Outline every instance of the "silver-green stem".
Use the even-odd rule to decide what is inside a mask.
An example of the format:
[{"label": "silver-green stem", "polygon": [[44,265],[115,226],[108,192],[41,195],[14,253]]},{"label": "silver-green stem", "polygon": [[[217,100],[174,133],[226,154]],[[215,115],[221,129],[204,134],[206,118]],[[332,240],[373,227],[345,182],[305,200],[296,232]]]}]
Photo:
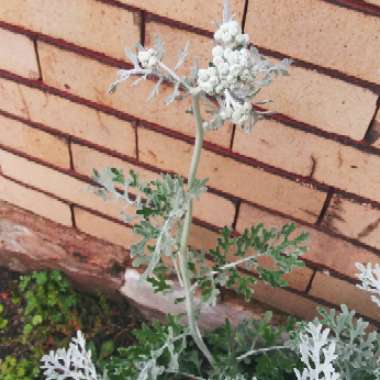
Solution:
[{"label": "silver-green stem", "polygon": [[[188,239],[192,221],[192,201],[190,204],[184,220],[180,244],[179,257],[179,267],[185,292],[185,302],[188,322],[191,334],[197,346],[214,368],[215,366],[215,360],[207,347],[202,337],[195,314],[194,299],[189,276],[188,263]],[[200,159],[200,156],[203,144],[204,132],[200,110],[200,105],[199,101],[200,95],[199,91],[196,89],[191,92],[192,98],[192,106],[196,124],[196,136],[192,159],[188,177],[188,184],[189,188],[193,185],[196,175]]]},{"label": "silver-green stem", "polygon": [[249,351],[242,355],[237,358],[238,361],[240,361],[252,356],[268,352],[278,350],[290,349],[286,346],[273,346],[271,347],[258,349]]}]

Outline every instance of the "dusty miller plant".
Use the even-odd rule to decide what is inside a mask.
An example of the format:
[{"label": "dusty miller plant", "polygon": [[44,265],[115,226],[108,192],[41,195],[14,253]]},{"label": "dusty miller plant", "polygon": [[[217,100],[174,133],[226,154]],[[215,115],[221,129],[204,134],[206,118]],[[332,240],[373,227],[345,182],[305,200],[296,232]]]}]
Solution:
[{"label": "dusty miller plant", "polygon": [[[111,88],[114,92],[119,84],[134,76],[138,77],[134,84],[149,77],[158,79],[149,97],[157,96],[163,81],[173,84],[173,93],[166,100],[167,104],[190,95],[192,104],[191,111],[195,119],[196,131],[195,144],[186,187],[182,179],[166,175],[159,180],[143,184],[133,172],[126,178],[120,171],[113,169],[94,175],[97,180],[107,191],[117,197],[128,197],[128,190],[133,186],[138,194],[135,202],[127,198],[127,203],[134,203],[141,220],[135,227],[136,233],[142,236],[142,240],[130,249],[136,266],[147,265],[143,277],[151,281],[159,291],[167,288],[165,277],[173,271],[183,288],[189,331],[199,349],[208,360],[212,367],[216,366],[213,356],[203,340],[197,321],[197,313],[194,296],[197,289],[201,289],[203,302],[215,304],[220,286],[235,287],[247,295],[254,277],[241,276],[237,266],[254,267],[263,279],[271,283],[280,282],[280,277],[302,263],[296,258],[305,251],[302,244],[305,239],[303,234],[291,240],[290,235],[295,228],[286,225],[282,230],[266,230],[262,225],[244,232],[241,238],[233,238],[231,231],[225,229],[216,250],[211,253],[215,264],[210,268],[204,259],[204,255],[191,249],[187,244],[192,220],[192,202],[206,190],[206,180],[200,180],[196,178],[205,132],[221,128],[225,122],[232,122],[249,132],[257,120],[263,117],[263,112],[256,111],[252,104],[256,95],[278,75],[286,74],[289,62],[285,60],[275,65],[263,58],[249,43],[248,35],[242,33],[240,24],[232,19],[226,1],[223,22],[214,35],[215,46],[212,50],[212,59],[208,68],[202,69],[194,67],[189,77],[181,77],[176,73],[187,57],[188,45],[183,49],[174,68],[169,68],[164,62],[164,44],[157,38],[154,48],[146,49],[140,45],[136,54],[127,48],[127,54],[134,67],[128,70],[121,70]],[[277,273],[261,268],[258,263],[258,256],[270,256],[278,267]],[[208,120],[203,120],[200,107],[207,104]],[[237,258],[236,262],[228,263],[232,247]],[[113,184],[118,184],[123,187],[122,196]],[[245,256],[248,248],[254,248],[252,256]],[[166,262],[166,258],[174,264],[169,267]]]},{"label": "dusty miller plant", "polygon": [[[198,179],[197,174],[205,133],[222,128],[225,123],[232,123],[250,133],[257,121],[265,117],[267,112],[258,111],[255,106],[269,101],[255,101],[255,97],[279,75],[286,75],[290,61],[286,59],[276,64],[270,63],[251,45],[247,34],[243,34],[239,23],[233,20],[229,10],[229,3],[225,1],[223,21],[215,33],[211,59],[207,68],[198,68],[195,64],[190,75],[182,78],[177,71],[187,60],[189,44],[180,52],[177,64],[172,69],[164,63],[165,46],[158,37],[153,48],[146,48],[137,44],[137,51],[125,50],[134,68],[119,71],[117,79],[110,87],[110,92],[116,91],[120,83],[135,77],[133,85],[147,79],[156,81],[147,100],[159,95],[161,84],[170,84],[173,90],[165,104],[191,97],[191,112],[195,121],[195,143],[187,181],[179,176],[164,174],[158,179],[148,182],[142,181],[136,172],[125,174],[116,167],[94,172],[94,178],[100,186],[96,191],[106,199],[112,197],[135,209],[134,216],[127,209],[122,213],[125,220],[134,223],[134,232],[141,237],[138,243],[131,246],[134,267],[145,267],[141,281],[149,281],[156,292],[170,291],[171,283],[166,280],[174,275],[183,289],[184,297],[176,301],[185,303],[186,323],[183,329],[168,328],[162,335],[162,344],[151,349],[148,355],[140,355],[134,363],[134,377],[125,377],[140,380],[154,380],[169,374],[202,380],[206,378],[181,372],[180,358],[191,338],[208,363],[208,378],[223,380],[252,380],[256,377],[236,372],[232,374],[225,364],[217,360],[206,343],[198,325],[199,311],[203,304],[216,305],[222,288],[234,289],[248,299],[252,296],[252,288],[258,279],[274,286],[287,286],[282,276],[303,263],[298,257],[305,252],[306,233],[295,234],[295,225],[288,224],[278,229],[267,229],[261,223],[245,230],[237,237],[229,227],[223,228],[215,248],[207,251],[193,249],[188,243],[191,224],[193,203],[207,190],[207,179]],[[294,374],[298,380],[318,380],[359,379],[370,371],[377,371],[379,360],[378,334],[366,333],[367,325],[361,320],[354,322],[352,314],[344,307],[341,314],[323,313],[321,318],[298,329],[293,341],[271,347],[257,347],[256,340],[252,340],[245,352],[241,352],[234,359],[236,363],[247,361],[251,357],[281,350],[295,351],[303,364],[303,370],[294,369]],[[98,375],[86,350],[83,336],[79,333],[68,349],[52,352],[42,359],[45,379],[107,379],[107,374]],[[380,269],[361,266],[362,288],[371,292],[374,301],[379,304]],[[260,264],[260,257],[269,257],[273,265],[271,269]],[[244,274],[241,268],[256,272],[256,277]],[[162,356],[170,357],[164,367],[159,360]],[[195,298],[200,293],[200,302]]]},{"label": "dusty miller plant", "polygon": [[[119,84],[133,77],[137,77],[133,84],[149,78],[155,78],[156,82],[149,96],[149,100],[158,94],[162,83],[171,83],[174,92],[165,100],[167,104],[190,95],[192,104],[191,111],[195,120],[196,136],[193,154],[186,184],[180,177],[164,175],[159,180],[143,183],[133,171],[128,177],[115,168],[95,173],[95,178],[101,186],[100,193],[123,199],[129,204],[135,206],[139,218],[134,229],[142,240],[130,248],[135,266],[146,265],[143,279],[151,282],[157,291],[167,290],[169,286],[165,279],[171,274],[175,274],[184,291],[185,306],[189,333],[199,349],[207,359],[211,367],[216,367],[217,363],[203,339],[198,325],[195,292],[200,289],[203,303],[215,304],[221,287],[235,288],[249,298],[254,277],[240,274],[239,267],[254,268],[261,279],[273,285],[286,285],[281,276],[303,263],[297,257],[304,252],[305,233],[292,238],[295,226],[287,225],[279,230],[273,229],[267,230],[261,225],[248,229],[239,237],[233,237],[232,231],[225,227],[215,250],[207,252],[212,264],[210,265],[204,252],[197,252],[187,245],[192,219],[193,201],[206,191],[206,181],[196,178],[205,132],[221,128],[227,122],[232,122],[249,133],[256,122],[266,114],[253,108],[255,96],[277,76],[286,74],[290,62],[286,59],[274,65],[262,57],[255,48],[251,47],[248,35],[242,33],[240,24],[232,19],[226,0],[223,22],[214,34],[215,44],[209,66],[203,70],[194,66],[190,77],[180,77],[177,71],[187,59],[188,45],[180,52],[178,61],[174,68],[169,68],[164,62],[164,44],[157,38],[154,47],[147,49],[138,44],[136,53],[127,48],[126,52],[133,65],[132,69],[119,71],[117,80],[111,86],[111,92],[116,91]],[[261,266],[258,260],[259,256],[270,256],[277,269],[272,271]],[[203,105],[207,107],[208,120],[204,120],[200,112]],[[134,193],[133,199],[128,195],[132,189]],[[231,256],[237,258],[230,263]],[[253,252],[247,256],[249,248]]]}]

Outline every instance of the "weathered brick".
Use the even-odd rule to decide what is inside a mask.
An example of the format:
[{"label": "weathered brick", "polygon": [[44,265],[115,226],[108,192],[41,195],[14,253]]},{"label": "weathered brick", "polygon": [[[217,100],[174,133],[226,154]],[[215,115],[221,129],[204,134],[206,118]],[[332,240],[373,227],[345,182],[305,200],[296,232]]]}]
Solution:
[{"label": "weathered brick", "polygon": [[[93,168],[102,169],[106,167],[115,167],[123,169],[124,173],[128,173],[130,169],[137,172],[143,180],[151,180],[158,177],[157,173],[147,170],[117,158],[109,156],[97,151],[84,146],[73,144],[72,148],[74,165],[77,172],[87,176],[91,175]],[[235,213],[235,207],[232,202],[211,193],[205,193],[199,200],[194,202],[194,216],[199,219],[220,227],[227,225],[231,225],[233,221]]]},{"label": "weathered brick", "polygon": [[199,67],[207,67],[211,57],[211,50],[214,44],[212,39],[207,37],[169,26],[165,24],[151,21],[146,23],[145,28],[145,46],[153,46],[155,38],[159,36],[165,45],[165,51],[164,62],[170,67],[174,67],[178,60],[178,53],[185,47],[186,43],[189,43],[189,53],[188,58],[178,72],[183,75],[189,75],[193,64],[196,61]]},{"label": "weathered brick", "polygon": [[5,111],[35,122],[41,123],[60,132],[68,134],[132,157],[136,157],[135,131],[133,126],[129,123],[115,117],[57,96],[4,79],[0,79],[0,109]]},{"label": "weathered brick", "polygon": [[349,308],[354,310],[375,320],[380,320],[379,308],[370,299],[370,295],[366,292],[357,288],[356,286],[350,283],[317,271],[316,277],[315,275],[310,292],[311,295],[336,305],[346,304]]},{"label": "weathered brick", "polygon": [[74,283],[90,292],[100,292],[110,295],[114,294],[123,285],[123,268],[129,264],[129,254],[125,249],[88,236],[74,229],[63,226],[27,211],[22,210],[5,202],[0,202],[1,225],[0,234],[0,261],[1,265],[20,272],[29,272],[33,270],[59,269],[63,271],[72,279]]},{"label": "weathered brick", "polygon": [[274,101],[267,108],[275,112],[282,113],[295,119],[312,125],[325,131],[351,137],[353,139],[362,140],[375,113],[378,95],[369,90],[354,85],[339,79],[324,75],[314,71],[291,65],[289,76],[278,78],[268,87],[264,89],[258,97],[259,100],[270,99]]},{"label": "weathered brick", "polygon": [[351,201],[335,195],[332,199],[323,221],[323,225],[332,231],[357,240],[376,248],[380,249],[380,210],[372,207],[368,204],[362,204]]},{"label": "weathered brick", "polygon": [[[204,29],[214,31],[215,29],[215,25],[223,19],[223,0],[218,0],[209,2],[206,7],[204,1],[200,0],[185,1],[179,0],[162,0],[158,1],[150,0],[121,0],[122,3],[134,6],[162,16],[166,17]],[[241,20],[243,15],[245,2],[242,0],[231,0],[231,12],[235,15],[237,20]]]},{"label": "weathered brick", "polygon": [[0,199],[32,212],[61,224],[68,226],[72,225],[71,211],[69,205],[55,199],[37,191],[25,187],[19,184],[0,176]]},{"label": "weathered brick", "polygon": [[0,68],[31,79],[38,79],[40,75],[33,41],[27,37],[0,28]]},{"label": "weathered brick", "polygon": [[[194,135],[194,122],[192,116],[185,112],[190,104],[190,99],[184,100],[168,106],[164,106],[164,99],[171,94],[172,90],[162,85],[160,96],[148,102],[147,98],[154,85],[153,81],[143,81],[136,87],[131,87],[132,81],[121,85],[116,93],[111,95],[107,92],[107,88],[115,80],[117,71],[114,67],[108,66],[96,61],[43,43],[39,43],[40,59],[44,80],[47,84],[72,93],[95,102],[106,105],[152,123],[159,124],[169,129],[192,136]],[[210,133],[206,135],[206,140],[228,147],[231,139],[232,127],[222,129],[219,133]]]},{"label": "weathered brick", "polygon": [[3,146],[7,146],[28,154],[63,168],[70,168],[70,159],[69,150],[67,142],[63,139],[29,126],[25,124],[0,115],[0,133],[1,137],[0,142]]},{"label": "weathered brick", "polygon": [[62,199],[68,202],[77,204],[102,213],[113,218],[119,218],[122,208],[122,204],[116,201],[111,201],[105,202],[91,190],[88,184],[76,178],[53,169],[49,168],[3,150],[0,150],[0,163],[2,172],[7,176],[26,184],[45,191]]},{"label": "weathered brick", "polygon": [[[308,261],[318,265],[322,265],[335,271],[352,278],[356,277],[357,270],[355,266],[355,262],[359,262],[368,263],[366,262],[380,263],[380,258],[373,253],[363,248],[358,247],[341,239],[333,237],[316,229],[300,225],[298,231],[305,231],[309,234],[308,247],[308,251],[303,257]],[[236,229],[240,232],[245,228],[257,223],[261,222],[268,227],[272,226],[281,227],[286,223],[293,222],[292,220],[277,216],[249,205],[242,203],[240,210]]]},{"label": "weathered brick", "polygon": [[317,309],[320,305],[316,302],[310,299],[284,289],[278,288],[272,288],[269,286],[262,283],[257,283],[254,288],[254,299],[255,299],[276,309],[291,314],[289,315],[297,316],[303,319],[310,320],[314,318],[317,313]]},{"label": "weathered brick", "polygon": [[[205,150],[203,150],[198,174],[199,178],[209,178],[209,185],[216,188],[242,198],[288,213],[305,220],[314,222],[317,218],[322,207],[325,197],[324,193],[289,180],[239,162]],[[174,170],[182,175],[186,175],[192,152],[192,145],[171,138],[146,129],[138,129],[141,160],[165,170]],[[170,150],[166,147],[175,146],[175,150]]]},{"label": "weathered brick", "polygon": [[356,148],[345,145],[329,139],[295,129],[269,119],[258,124],[252,138],[247,138],[243,132],[237,130],[234,143],[234,149],[238,152],[303,176],[310,176],[319,181],[340,189],[360,195],[373,200],[380,201],[379,189],[380,185],[380,180],[376,174],[380,163],[380,157],[376,154],[371,154]]},{"label": "weathered brick", "polygon": [[109,220],[79,208],[75,206],[74,211],[75,222],[77,227],[80,231],[123,247],[129,249],[131,245],[138,241],[138,237],[133,233],[132,229],[128,227]]},{"label": "weathered brick", "polygon": [[[378,36],[380,32],[380,22],[379,18],[332,4],[324,1],[304,0],[292,0],[285,2],[281,0],[258,0],[249,2],[246,29],[252,36],[255,43],[261,46],[276,50],[290,56],[311,62],[318,65],[339,70],[345,73],[371,81],[379,83],[378,57],[377,53],[380,49],[380,40]],[[301,92],[299,96],[304,96]]]},{"label": "weathered brick", "polygon": [[140,39],[139,25],[134,20],[133,13],[98,1],[86,0],[66,0],[63,7],[61,0],[14,0],[2,2],[0,10],[0,20],[60,39],[119,58],[124,58],[124,47],[129,46],[134,46]]}]

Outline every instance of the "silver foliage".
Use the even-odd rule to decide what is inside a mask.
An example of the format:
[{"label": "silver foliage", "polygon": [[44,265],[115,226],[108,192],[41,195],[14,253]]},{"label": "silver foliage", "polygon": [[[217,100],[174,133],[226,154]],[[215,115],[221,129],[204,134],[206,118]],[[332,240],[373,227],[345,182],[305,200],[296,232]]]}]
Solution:
[{"label": "silver foliage", "polygon": [[338,380],[342,377],[335,371],[333,364],[337,357],[336,352],[336,345],[335,341],[329,338],[330,329],[323,329],[323,326],[319,323],[308,323],[304,332],[300,336],[300,342],[299,349],[302,361],[305,367],[302,373],[296,369],[294,370],[297,378],[297,380]]},{"label": "silver foliage", "polygon": [[371,294],[371,299],[376,305],[380,307],[380,265],[378,264],[372,265],[372,263],[368,263],[366,266],[360,263],[356,263],[356,266],[359,272],[358,272],[357,276],[361,283],[357,287],[368,292]]},{"label": "silver foliage", "polygon": [[327,311],[323,309],[320,310],[321,317],[320,322],[331,331],[331,337],[335,340],[337,356],[335,363],[336,367],[339,371],[344,379],[356,380],[360,380],[368,376],[372,376],[376,373],[380,374],[380,334],[376,331],[371,331],[369,327],[369,323],[357,317],[355,311],[351,311],[343,304],[339,313],[333,309]]},{"label": "silver foliage", "polygon": [[55,351],[52,351],[41,359],[42,363],[41,367],[45,380],[106,380],[106,378],[98,375],[95,366],[92,361],[90,351],[86,351],[86,343],[82,333],[78,330],[77,337],[73,338],[67,350],[62,348]]}]

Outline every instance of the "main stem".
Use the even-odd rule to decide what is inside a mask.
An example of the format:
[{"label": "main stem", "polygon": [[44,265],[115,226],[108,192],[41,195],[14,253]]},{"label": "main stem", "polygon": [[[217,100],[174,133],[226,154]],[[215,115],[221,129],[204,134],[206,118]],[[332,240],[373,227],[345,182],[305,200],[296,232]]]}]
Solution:
[{"label": "main stem", "polygon": [[[189,276],[188,263],[188,239],[192,221],[192,203],[191,201],[188,210],[185,216],[180,244],[179,257],[179,268],[185,292],[185,301],[188,323],[192,337],[198,347],[213,367],[215,367],[215,360],[207,347],[203,339],[196,319],[195,312],[193,293]],[[192,108],[196,123],[196,136],[192,159],[188,177],[188,184],[189,188],[193,185],[199,164],[201,151],[203,146],[204,134],[202,119],[200,111],[200,95],[199,91],[195,89],[192,93]]]}]

